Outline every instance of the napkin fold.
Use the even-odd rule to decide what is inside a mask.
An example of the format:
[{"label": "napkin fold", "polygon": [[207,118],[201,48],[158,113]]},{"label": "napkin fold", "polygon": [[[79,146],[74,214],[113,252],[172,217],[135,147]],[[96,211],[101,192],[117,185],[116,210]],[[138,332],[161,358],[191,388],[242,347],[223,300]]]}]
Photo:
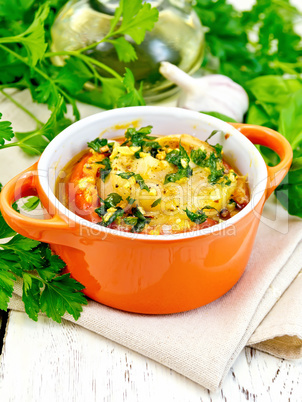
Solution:
[{"label": "napkin fold", "polygon": [[[91,301],[85,306],[77,324],[142,354],[178,372],[212,391],[220,387],[228,371],[243,348],[248,345],[277,356],[291,359],[302,357],[302,275],[298,275],[302,267],[302,219],[289,216],[272,195],[265,206],[255,243],[249,262],[241,279],[228,293],[210,304],[188,312],[169,315],[152,316],[123,312]],[[24,311],[21,299],[21,287],[19,283],[8,308]],[[67,314],[63,318],[75,322],[71,316]]]}]

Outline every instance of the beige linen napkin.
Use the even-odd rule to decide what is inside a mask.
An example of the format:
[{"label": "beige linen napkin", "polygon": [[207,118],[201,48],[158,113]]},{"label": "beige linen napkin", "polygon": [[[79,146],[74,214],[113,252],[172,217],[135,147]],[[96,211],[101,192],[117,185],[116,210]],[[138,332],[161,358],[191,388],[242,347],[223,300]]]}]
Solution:
[{"label": "beige linen napkin", "polygon": [[[157,316],[137,315],[116,310],[91,301],[85,307],[77,324],[119,343],[167,366],[209,389],[213,390],[220,386],[225,376],[236,358],[245,345],[249,345],[281,357],[296,358],[302,357],[302,294],[301,290],[302,279],[298,274],[302,266],[302,220],[288,215],[272,196],[265,208],[252,254],[244,274],[236,286],[218,300],[208,305],[189,312],[171,315]],[[34,162],[17,149],[11,148],[2,152],[0,162],[2,184]],[[15,131],[23,131],[32,129],[27,117],[11,104],[1,103],[2,118],[13,121]],[[49,113],[43,105],[30,105],[28,92],[24,91],[15,94],[19,102],[28,104],[34,113],[44,121]],[[9,308],[24,311],[21,299],[21,284],[17,283]],[[85,105],[80,105],[82,117],[95,113],[98,109]],[[73,318],[66,314],[65,319],[73,322]]]},{"label": "beige linen napkin", "polygon": [[[250,345],[280,357],[297,358],[302,357],[302,329],[301,294],[302,276],[297,276],[302,266],[302,219],[288,216],[281,206],[277,204],[275,198],[271,197],[264,210],[263,222],[261,222],[252,254],[244,274],[238,283],[226,295],[204,307],[188,312],[171,315],[151,316],[128,313],[107,307],[92,301],[86,306],[77,324],[119,343],[167,366],[211,390],[218,388],[238,355],[245,345]],[[10,304],[10,309],[23,310],[20,294],[20,288],[16,287],[16,292]],[[66,319],[74,322],[71,316],[65,315]]]}]

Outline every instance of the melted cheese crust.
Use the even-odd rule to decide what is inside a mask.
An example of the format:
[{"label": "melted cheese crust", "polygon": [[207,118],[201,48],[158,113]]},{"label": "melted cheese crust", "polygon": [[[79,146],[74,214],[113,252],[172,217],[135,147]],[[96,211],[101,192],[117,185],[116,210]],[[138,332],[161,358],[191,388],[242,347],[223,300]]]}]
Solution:
[{"label": "melted cheese crust", "polygon": [[[248,190],[245,176],[241,177],[232,169],[220,162],[219,167],[225,169],[225,178],[215,183],[209,183],[208,177],[211,172],[210,168],[197,166],[190,160],[190,166],[194,172],[190,178],[183,178],[174,183],[164,183],[166,175],[177,171],[177,167],[163,159],[168,152],[179,147],[179,141],[189,155],[193,149],[203,149],[209,154],[213,152],[213,148],[205,142],[186,134],[160,137],[155,140],[161,145],[162,149],[155,158],[148,153],[141,153],[139,160],[134,155],[140,148],[123,146],[116,142],[110,157],[112,170],[105,182],[98,180],[98,193],[104,199],[112,192],[118,193],[124,200],[131,198],[135,199],[134,206],[140,207],[144,215],[151,218],[152,234],[160,234],[166,226],[166,232],[179,232],[192,229],[196,224],[190,220],[184,210],[195,212],[207,207],[204,211],[209,218],[220,221],[220,211],[225,209],[229,211],[230,216],[236,212],[233,205],[229,205],[230,200],[236,192],[241,195],[241,202],[248,202]],[[142,177],[150,191],[140,188],[134,177],[124,179],[117,175],[125,172],[134,172]],[[151,206],[160,198],[161,202],[155,206]],[[125,209],[125,201],[118,205]]]}]

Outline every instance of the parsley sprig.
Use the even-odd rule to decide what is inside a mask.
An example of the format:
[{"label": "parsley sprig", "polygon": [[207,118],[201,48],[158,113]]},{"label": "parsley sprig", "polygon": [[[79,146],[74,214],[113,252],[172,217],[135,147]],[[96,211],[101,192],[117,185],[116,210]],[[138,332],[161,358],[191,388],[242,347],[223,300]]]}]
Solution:
[{"label": "parsley sprig", "polygon": [[[134,77],[130,69],[126,68],[123,76],[107,65],[89,56],[86,52],[105,42],[113,44],[121,61],[128,62],[137,58],[133,45],[125,39],[125,35],[130,36],[136,44],[142,43],[146,32],[152,29],[158,17],[158,10],[142,0],[132,0],[130,7],[127,1],[121,0],[112,19],[109,31],[99,42],[90,44],[84,48],[71,51],[49,52],[51,40],[50,30],[55,17],[61,6],[67,1],[61,0],[51,2],[44,0],[38,2],[26,1],[21,3],[15,0],[1,4],[0,13],[1,22],[0,53],[0,92],[31,117],[36,122],[36,129],[30,132],[20,133],[13,133],[9,122],[2,122],[0,129],[0,149],[15,146],[21,146],[22,150],[32,155],[40,154],[51,140],[63,129],[73,122],[66,118],[67,104],[71,104],[75,119],[79,119],[80,115],[77,105],[77,100],[107,109],[116,107],[141,105],[145,104],[142,94],[142,86],[136,89]],[[12,99],[6,90],[7,88],[28,89],[34,102],[47,104],[52,113],[51,117],[45,125],[24,106]],[[51,63],[51,58],[59,56],[64,58],[65,62],[64,66],[56,66]],[[86,83],[93,83],[95,89],[90,91],[86,90]]]},{"label": "parsley sprig", "polygon": [[132,177],[134,178],[136,182],[140,187],[140,188],[145,190],[149,192],[150,192],[150,190],[148,186],[146,184],[144,180],[140,174],[136,174],[133,172],[123,172],[116,175],[122,178],[127,180]]},{"label": "parsley sprig", "polygon": [[[12,295],[17,278],[23,279],[23,287],[22,300],[24,304],[25,311],[31,319],[37,321],[39,312],[42,312],[55,321],[60,323],[63,315],[67,312],[77,320],[82,312],[82,305],[87,305],[87,300],[82,292],[84,286],[71,277],[69,273],[61,274],[66,265],[57,255],[53,255],[48,245],[22,236],[11,229],[6,223],[0,211],[0,230],[2,242],[0,249],[0,309],[7,311],[9,301]],[[36,197],[31,197],[35,200],[28,199],[27,204],[29,209],[33,210],[36,203]]]}]

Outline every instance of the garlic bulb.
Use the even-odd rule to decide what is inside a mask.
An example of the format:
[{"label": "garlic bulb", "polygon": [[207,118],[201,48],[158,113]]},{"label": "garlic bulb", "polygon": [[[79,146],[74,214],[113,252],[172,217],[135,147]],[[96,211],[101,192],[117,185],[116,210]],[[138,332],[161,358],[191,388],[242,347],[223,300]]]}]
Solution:
[{"label": "garlic bulb", "polygon": [[166,78],[179,86],[182,90],[178,100],[177,106],[180,107],[203,112],[217,112],[223,114],[232,118],[238,122],[242,122],[244,115],[248,109],[249,102],[247,94],[243,88],[228,77],[221,75],[209,75],[198,78],[194,78],[189,75],[174,65],[168,62],[162,62],[160,68],[160,73]]}]

